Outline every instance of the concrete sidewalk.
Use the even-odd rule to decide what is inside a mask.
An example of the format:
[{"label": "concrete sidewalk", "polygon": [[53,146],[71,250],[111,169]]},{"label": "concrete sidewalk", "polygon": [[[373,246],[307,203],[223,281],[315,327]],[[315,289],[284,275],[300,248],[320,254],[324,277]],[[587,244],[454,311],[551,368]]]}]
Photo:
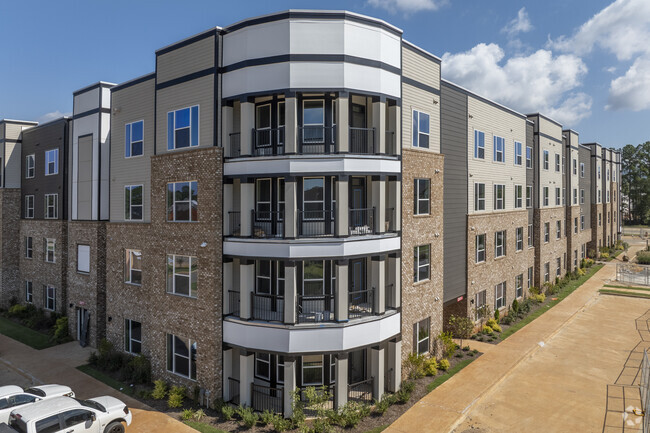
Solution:
[{"label": "concrete sidewalk", "polygon": [[113,396],[124,402],[133,411],[133,422],[127,429],[127,433],[148,433],[152,432],[191,433],[197,431],[182,423],[100,382],[76,369],[76,367],[85,363],[92,349],[88,348],[81,348],[77,342],[72,342],[39,351],[0,334],[0,385],[16,384],[25,387],[25,386],[52,383],[70,386],[78,398],[84,399],[105,395]]}]

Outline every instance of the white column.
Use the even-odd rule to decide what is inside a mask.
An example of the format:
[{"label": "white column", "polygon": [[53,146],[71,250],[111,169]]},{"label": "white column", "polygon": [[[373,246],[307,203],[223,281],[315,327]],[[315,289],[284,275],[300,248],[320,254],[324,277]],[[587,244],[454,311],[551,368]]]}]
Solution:
[{"label": "white column", "polygon": [[339,176],[336,183],[337,187],[336,218],[336,236],[341,237],[347,237],[349,234],[348,217],[349,219],[349,200],[348,196],[349,186],[349,176]]},{"label": "white column", "polygon": [[285,357],[284,362],[284,390],[283,392],[284,414],[283,414],[285,418],[289,418],[293,415],[292,404],[292,395],[296,388],[296,362],[295,358],[289,358]]},{"label": "white column", "polygon": [[335,363],[335,371],[336,379],[334,400],[335,402],[335,409],[340,409],[347,403],[348,397],[348,353],[338,353]]},{"label": "white column", "polygon": [[235,156],[231,154],[230,139],[230,133],[232,133],[233,127],[233,107],[225,105],[222,108],[222,146],[224,149],[224,155],[227,157],[232,157]]},{"label": "white column", "polygon": [[229,236],[233,234],[232,231],[233,227],[230,227],[230,217],[229,213],[233,211],[233,206],[234,202],[233,197],[233,191],[234,187],[231,178],[227,183],[225,178],[223,185],[223,232],[225,236]]},{"label": "white column", "polygon": [[349,150],[349,94],[346,92],[339,92],[339,96],[337,102],[337,116],[336,123],[337,145],[337,151],[340,153],[347,153]]},{"label": "white column", "polygon": [[233,364],[232,361],[233,351],[231,347],[227,349],[223,350],[223,365],[222,384],[223,382],[222,391],[222,398],[224,402],[230,401],[231,397],[231,392],[228,379],[232,376],[232,368]]},{"label": "white column", "polygon": [[393,105],[388,107],[388,122],[387,129],[392,132],[393,132],[392,136],[393,142],[387,145],[388,148],[392,147],[392,149],[388,149],[394,151],[396,155],[401,154],[401,149],[400,112],[400,107],[397,105]]},{"label": "white column", "polygon": [[385,270],[385,256],[372,256],[372,275],[371,284],[374,289],[373,310],[375,314],[383,314],[385,311],[385,291],[386,287]]},{"label": "white column", "polygon": [[296,324],[296,312],[297,290],[297,284],[296,261],[288,261],[284,263],[285,265],[284,299],[284,324]]},{"label": "white column", "polygon": [[336,263],[336,282],[335,305],[335,320],[338,322],[344,322],[348,321],[348,260],[338,260]]},{"label": "white column", "polygon": [[388,342],[388,364],[389,378],[388,390],[391,392],[397,392],[401,386],[401,337]]},{"label": "white column", "polygon": [[297,183],[295,177],[285,177],[285,239],[294,239],[298,236],[297,225]]},{"label": "white column", "polygon": [[223,291],[223,315],[227,315],[232,313],[229,299],[230,295],[229,291],[235,290],[233,283],[233,262],[232,258],[227,258],[223,260],[223,285],[222,283]]},{"label": "white column", "polygon": [[402,203],[401,196],[401,179],[398,179],[392,182],[392,188],[396,197],[394,209],[394,220],[395,230],[401,231],[401,201]]},{"label": "white column", "polygon": [[375,148],[375,153],[384,154],[386,153],[386,108],[385,97],[384,100],[380,100],[372,103],[372,111],[374,132],[375,136],[374,140]]},{"label": "white column", "polygon": [[395,309],[400,306],[400,296],[401,288],[400,284],[401,260],[399,253],[389,255],[387,260],[388,274],[388,279],[385,284],[392,284],[392,288],[389,291],[388,296],[387,307]]},{"label": "white column", "polygon": [[375,233],[384,233],[386,230],[386,176],[372,176],[372,206],[375,210],[374,220],[374,227]]},{"label": "white column", "polygon": [[240,318],[244,319],[248,319],[252,318],[251,292],[253,292],[255,281],[255,265],[253,260],[249,260],[241,259],[240,264]]},{"label": "white column", "polygon": [[385,370],[384,361],[384,350],[380,345],[375,347],[371,348],[371,374],[373,378],[373,398],[377,400],[381,400],[384,392],[384,374]]},{"label": "white column", "polygon": [[240,405],[250,407],[252,403],[251,388],[254,378],[254,352],[246,352],[242,351],[240,355]]},{"label": "white column", "polygon": [[241,156],[248,156],[252,155],[252,149],[253,133],[252,131],[255,126],[255,104],[251,102],[241,102],[240,123],[240,134]]},{"label": "white column", "polygon": [[252,211],[255,205],[255,184],[253,179],[242,179],[240,185],[240,221],[241,225],[240,230],[240,235],[243,237],[247,237],[252,236]]},{"label": "white column", "polygon": [[285,154],[293,154],[297,153],[297,134],[298,118],[297,114],[298,106],[297,98],[295,96],[289,97],[285,97]]}]

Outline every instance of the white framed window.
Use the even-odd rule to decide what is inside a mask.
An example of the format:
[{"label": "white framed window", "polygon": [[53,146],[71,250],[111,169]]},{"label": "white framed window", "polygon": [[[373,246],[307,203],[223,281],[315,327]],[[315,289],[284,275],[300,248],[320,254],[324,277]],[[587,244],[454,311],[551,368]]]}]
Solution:
[{"label": "white framed window", "polygon": [[533,186],[529,185],[527,185],[526,188],[526,207],[528,208],[532,208],[533,190]]},{"label": "white framed window", "polygon": [[602,201],[602,194],[600,189],[598,189],[597,192],[597,203],[601,203]]},{"label": "white framed window", "polygon": [[610,170],[611,169],[607,168],[607,181],[610,181]]},{"label": "white framed window", "polygon": [[523,227],[518,227],[516,230],[516,250],[519,251],[523,250]]},{"label": "white framed window", "polygon": [[175,335],[171,334],[167,334],[167,370],[178,375],[188,378],[192,380],[196,380],[196,367],[197,343],[190,339],[182,339]]},{"label": "white framed window", "polygon": [[324,368],[323,355],[307,355],[302,357],[302,362],[301,377],[303,386],[310,386],[321,385],[323,384]]},{"label": "white framed window", "polygon": [[560,172],[561,168],[561,158],[560,154],[555,153],[555,170],[556,172]]},{"label": "white framed window", "polygon": [[52,149],[45,152],[45,174],[46,176],[50,175],[54,175],[58,174],[58,167],[59,163],[58,159],[59,151],[58,149]]},{"label": "white framed window", "polygon": [[549,204],[549,187],[545,186],[544,188],[543,186],[543,206],[548,206]]},{"label": "white framed window", "polygon": [[561,221],[557,221],[556,224],[556,239],[560,239],[561,237],[562,225]]},{"label": "white framed window", "polygon": [[585,200],[585,193],[584,189],[580,189],[580,204],[584,204]]},{"label": "white framed window", "polygon": [[83,273],[90,273],[90,246],[86,245],[78,244],[77,247],[77,271]]},{"label": "white framed window", "polygon": [[562,157],[562,164],[561,168],[562,174],[565,174],[566,168],[565,169],[566,165],[566,159],[563,155]]},{"label": "white framed window", "polygon": [[485,159],[485,133],[478,130],[474,130],[474,159]]},{"label": "white framed window", "polygon": [[565,205],[566,203],[566,188],[562,188],[562,205]]},{"label": "white framed window", "polygon": [[271,190],[272,180],[269,178],[263,178],[261,179],[256,179],[255,184],[255,202],[256,220],[261,221],[259,220],[270,221],[272,218],[271,210],[272,202],[272,195]]},{"label": "white framed window", "polygon": [[484,234],[479,234],[481,235],[476,235],[476,247],[475,245],[476,251],[476,263],[480,263],[485,261],[486,257],[485,255],[486,247],[485,241],[486,239],[486,235]]},{"label": "white framed window", "polygon": [[475,192],[475,211],[485,210],[485,183],[475,183],[474,194]]},{"label": "white framed window", "polygon": [[584,231],[585,227],[585,217],[586,216],[582,215],[580,217],[580,222],[581,230]]},{"label": "white framed window", "polygon": [[555,190],[555,202],[556,206],[562,205],[561,204],[561,191],[559,187],[556,187]]},{"label": "white framed window", "polygon": [[303,179],[303,220],[323,220],[325,216],[324,208],[325,198],[325,182],[324,177],[307,177]]},{"label": "white framed window", "polygon": [[428,244],[426,245],[418,246],[414,247],[414,282],[424,281],[430,279],[430,245]]},{"label": "white framed window", "polygon": [[28,280],[26,281],[25,282],[25,301],[29,303],[33,303],[33,282]]},{"label": "white framed window", "polygon": [[522,208],[523,206],[523,186],[521,185],[516,185],[514,186],[515,196],[515,208]]},{"label": "white framed window", "polygon": [[526,146],[526,168],[528,169],[532,169],[533,167],[533,148],[530,146]]},{"label": "white framed window", "polygon": [[426,318],[416,323],[414,327],[415,343],[416,350],[418,355],[423,355],[429,353],[430,343],[430,319]]},{"label": "white framed window", "polygon": [[25,198],[25,218],[28,219],[33,219],[34,217],[34,195],[26,195]]},{"label": "white framed window", "polygon": [[528,231],[527,235],[528,239],[528,246],[529,248],[534,246],[533,226],[534,225],[530,224],[529,223],[528,227]]},{"label": "white framed window", "polygon": [[141,285],[142,281],[142,253],[140,250],[130,249],[125,249],[125,282],[130,284]]},{"label": "white framed window", "polygon": [[576,268],[578,267],[578,249],[574,250],[574,254],[573,267]]},{"label": "white framed window", "polygon": [[32,154],[26,156],[25,164],[25,178],[34,178],[35,174],[35,156],[36,155]]},{"label": "white framed window", "polygon": [[[556,275],[558,278],[561,274],[562,264],[562,260],[559,256],[556,260]],[[565,255],[566,257],[566,252]],[[566,259],[565,260],[566,262]]]},{"label": "white framed window", "polygon": [[585,165],[584,163],[580,163],[580,177],[583,178],[585,177]]},{"label": "white framed window", "polygon": [[577,234],[578,234],[578,219],[576,216],[574,219],[574,233]]},{"label": "white framed window", "polygon": [[167,149],[172,150],[198,146],[199,144],[199,105],[174,110],[167,113]]},{"label": "white framed window", "polygon": [[325,262],[322,260],[305,260],[302,262],[303,266],[303,281],[302,292],[303,296],[322,296],[325,292]]},{"label": "white framed window", "polygon": [[30,236],[26,236],[25,239],[25,258],[29,258],[29,259],[33,258],[33,238]]},{"label": "white framed window", "polygon": [[601,167],[599,166],[597,168],[597,172],[598,178],[600,181],[601,177]]},{"label": "white framed window", "polygon": [[47,238],[45,240],[45,262],[51,263],[55,263],[55,259],[56,241],[55,239]]},{"label": "white framed window", "polygon": [[550,263],[548,262],[547,261],[544,265],[544,282],[549,282],[550,275]]},{"label": "white framed window", "polygon": [[496,210],[500,210],[505,209],[505,185],[501,185],[498,184],[494,185],[494,209]]},{"label": "white framed window", "polygon": [[515,294],[516,298],[519,298],[523,296],[523,274],[520,274],[515,277]]},{"label": "white framed window", "polygon": [[530,289],[533,285],[534,268],[532,266],[528,268],[528,275],[527,288]]},{"label": "white framed window", "polygon": [[548,222],[544,223],[544,242],[547,243],[549,242],[550,238],[550,224],[551,223]]},{"label": "white framed window", "polygon": [[577,160],[574,158],[572,161],[572,167],[573,175],[577,175]]},{"label": "white framed window", "polygon": [[493,157],[493,161],[502,163],[505,162],[505,138],[494,135],[493,138],[494,153]]},{"label": "white framed window", "polygon": [[264,380],[269,381],[271,374],[271,356],[269,353],[261,352],[255,352],[255,376]]},{"label": "white framed window", "polygon": [[545,170],[549,170],[549,152],[548,150],[544,150],[543,153],[543,169]]},{"label": "white framed window", "polygon": [[125,351],[129,353],[136,354],[141,353],[142,339],[142,327],[141,323],[130,319],[125,319],[124,324],[125,337],[124,341],[125,345]]},{"label": "white framed window", "polygon": [[308,99],[303,101],[303,138],[303,143],[314,144],[325,143],[325,101],[322,99]]},{"label": "white framed window", "polygon": [[137,157],[143,155],[143,144],[144,140],[143,135],[143,127],[144,121],[140,120],[125,125],[125,158]]},{"label": "white framed window", "polygon": [[198,261],[197,257],[177,255],[167,255],[167,293],[196,298],[198,294]]},{"label": "white framed window", "polygon": [[[282,384],[284,383],[284,356],[280,355],[277,355],[276,372],[276,379],[277,383]],[[334,356],[331,356],[332,362],[333,364],[334,362]]]},{"label": "white framed window", "polygon": [[495,286],[495,309],[499,309],[504,307],[506,304],[506,283],[505,281],[501,283],[500,283]]},{"label": "white framed window", "polygon": [[44,214],[45,219],[58,219],[58,194],[45,194],[45,216]]},{"label": "white framed window", "polygon": [[56,290],[53,286],[45,285],[44,288],[44,309],[51,311],[56,311]]},{"label": "white framed window", "polygon": [[598,225],[601,226],[602,224],[602,215],[600,212],[598,215]]},{"label": "white framed window", "polygon": [[577,188],[574,188],[573,191],[573,205],[577,205],[578,203],[578,192]]},{"label": "white framed window", "polygon": [[497,231],[495,234],[495,258],[505,256],[506,252],[506,231]]},{"label": "white framed window", "polygon": [[167,220],[178,222],[193,222],[198,221],[198,181],[187,181],[183,182],[167,183]]},{"label": "white framed window", "polygon": [[143,220],[143,185],[125,185],[124,190],[125,216],[125,220]]},{"label": "white framed window", "polygon": [[514,145],[514,164],[517,165],[522,165],[523,163],[522,147],[522,143],[515,140]]},{"label": "white framed window", "polygon": [[414,190],[415,194],[414,201],[414,215],[428,215],[430,212],[430,179],[414,179]]},{"label": "white framed window", "polygon": [[412,127],[413,135],[413,147],[425,148],[429,148],[430,119],[430,115],[416,110],[413,110],[413,129]]},{"label": "white framed window", "polygon": [[475,314],[475,320],[479,320],[479,314],[484,307],[485,309],[487,297],[486,296],[486,290],[483,290],[475,294],[475,309],[474,307]]},{"label": "white framed window", "polygon": [[582,244],[581,247],[581,259],[585,259],[586,255],[586,244]]}]

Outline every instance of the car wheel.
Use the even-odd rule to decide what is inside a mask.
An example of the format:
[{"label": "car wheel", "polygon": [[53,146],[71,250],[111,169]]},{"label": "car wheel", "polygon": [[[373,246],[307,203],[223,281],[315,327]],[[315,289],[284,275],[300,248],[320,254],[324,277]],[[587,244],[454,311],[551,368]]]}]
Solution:
[{"label": "car wheel", "polygon": [[124,433],[125,431],[124,427],[121,422],[116,421],[109,424],[104,431],[104,433]]}]

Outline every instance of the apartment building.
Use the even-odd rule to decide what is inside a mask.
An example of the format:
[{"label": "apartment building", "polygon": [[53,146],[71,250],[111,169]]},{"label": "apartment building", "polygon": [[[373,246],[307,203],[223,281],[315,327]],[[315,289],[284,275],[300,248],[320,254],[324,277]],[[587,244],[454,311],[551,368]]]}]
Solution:
[{"label": "apartment building", "polygon": [[67,310],[66,304],[67,268],[68,170],[69,132],[70,119],[65,117],[27,129],[22,134],[22,153],[21,176],[20,202],[23,208],[20,213],[19,234],[21,245],[19,257],[20,280],[22,288],[20,299],[45,310],[65,314]]},{"label": "apartment building", "polygon": [[592,236],[591,241],[588,246],[588,255],[591,257],[598,257],[600,248],[604,246],[603,237],[605,231],[603,223],[604,208],[603,207],[603,187],[604,183],[603,178],[603,148],[601,144],[597,143],[585,143],[584,146],[589,148],[591,152],[591,159],[590,163],[591,167],[591,213],[592,219],[591,223],[592,229]]}]

